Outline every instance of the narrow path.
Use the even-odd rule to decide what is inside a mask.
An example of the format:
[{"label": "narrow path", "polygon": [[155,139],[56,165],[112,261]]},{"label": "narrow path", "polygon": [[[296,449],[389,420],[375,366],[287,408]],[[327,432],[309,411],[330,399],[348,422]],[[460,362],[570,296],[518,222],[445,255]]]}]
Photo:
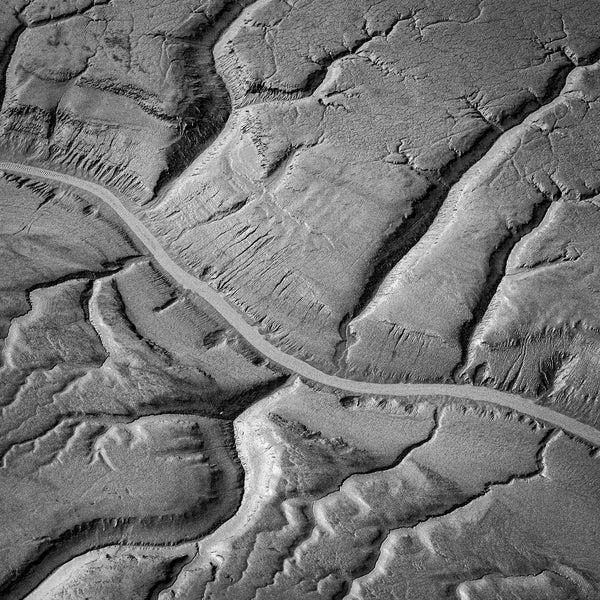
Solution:
[{"label": "narrow path", "polygon": [[461,384],[374,383],[347,379],[328,374],[297,358],[282,351],[264,338],[257,327],[247,322],[242,314],[219,293],[206,283],[176,264],[159,242],[140,220],[126,208],[112,192],[97,184],[72,176],[45,169],[18,163],[0,161],[0,170],[13,172],[54,181],[78,188],[95,196],[116,212],[133,235],[138,239],[158,265],[185,289],[199,295],[207,302],[256,350],[274,363],[306,380],[355,394],[368,394],[384,396],[423,396],[438,395],[499,405],[551,424],[600,448],[600,430],[546,407],[535,404],[532,400],[490,388]]}]

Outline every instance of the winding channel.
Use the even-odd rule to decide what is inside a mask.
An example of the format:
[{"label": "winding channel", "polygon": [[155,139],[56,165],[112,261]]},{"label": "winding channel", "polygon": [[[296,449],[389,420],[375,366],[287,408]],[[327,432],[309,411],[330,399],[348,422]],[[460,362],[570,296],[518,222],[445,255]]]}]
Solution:
[{"label": "winding channel", "polygon": [[274,363],[306,380],[355,394],[369,394],[381,396],[448,396],[458,400],[469,400],[499,405],[553,425],[600,448],[600,433],[598,429],[520,396],[484,387],[460,384],[375,383],[342,378],[328,374],[272,345],[260,332],[258,327],[247,322],[240,312],[219,293],[205,282],[192,275],[177,264],[143,223],[123,205],[116,195],[104,187],[77,177],[24,164],[0,161],[0,170],[58,182],[88,192],[110,207],[122,220],[134,237],[138,239],[158,265],[185,289],[200,296],[216,310],[254,349]]}]

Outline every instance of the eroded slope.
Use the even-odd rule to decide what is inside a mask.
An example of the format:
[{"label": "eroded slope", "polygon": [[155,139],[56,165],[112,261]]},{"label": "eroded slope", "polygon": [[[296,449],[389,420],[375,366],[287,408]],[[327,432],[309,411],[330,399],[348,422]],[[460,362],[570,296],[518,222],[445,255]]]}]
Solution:
[{"label": "eroded slope", "polygon": [[19,172],[19,161],[97,181],[115,192],[119,204],[176,263],[220,292],[271,343],[329,374],[373,382],[461,382],[522,393],[589,424],[597,425],[597,255],[599,47],[597,11],[582,2],[426,2],[418,7],[400,2],[256,0],[136,3],[32,0],[1,6],[1,153],[15,168],[0,174],[0,506],[0,595],[9,599],[280,600],[423,599],[485,600],[501,597],[595,600],[600,594],[598,449],[523,414],[449,396],[350,396],[277,372],[200,298],[176,285],[100,197]]},{"label": "eroded slope", "polygon": [[[594,598],[600,588],[595,516],[598,488],[596,452],[559,432],[513,414],[458,405],[440,405],[440,398],[411,403],[373,398],[344,399],[338,395],[323,395],[297,383],[256,404],[236,421],[238,447],[246,473],[246,495],[237,515],[199,545],[198,554],[182,571],[176,583],[159,598],[265,599],[270,598],[328,599],[389,598],[487,598],[497,590],[522,590],[533,598]],[[347,418],[354,424],[343,439],[337,435]],[[366,430],[378,430],[377,439],[362,434]],[[326,464],[326,485],[319,475]],[[304,425],[319,422],[319,430]]]},{"label": "eroded slope", "polygon": [[2,240],[5,293],[1,380],[0,472],[3,513],[2,536],[6,549],[0,560],[2,593],[28,588],[67,558],[95,545],[128,541],[140,543],[175,543],[204,534],[234,513],[241,498],[240,469],[233,445],[231,420],[278,381],[278,376],[194,300],[185,297],[164,278],[111,221],[111,217],[69,192],[6,175],[2,180],[2,198],[8,202]]},{"label": "eroded slope", "polygon": [[99,179],[137,201],[148,200],[159,182],[168,180],[200,152],[222,126],[229,113],[229,96],[214,69],[211,48],[220,33],[241,9],[238,3],[218,0],[213,1],[144,3],[80,1],[53,4],[36,1],[14,4],[14,15],[8,16],[3,71],[5,93],[0,118],[3,150],[36,160],[49,161],[65,170],[76,170]]}]

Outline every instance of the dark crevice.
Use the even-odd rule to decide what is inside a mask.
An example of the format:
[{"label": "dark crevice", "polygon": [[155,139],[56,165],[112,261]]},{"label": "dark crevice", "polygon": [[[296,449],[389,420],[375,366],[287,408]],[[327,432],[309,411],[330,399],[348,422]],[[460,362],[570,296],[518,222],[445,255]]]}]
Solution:
[{"label": "dark crevice", "polygon": [[[343,58],[357,53],[361,51],[363,47],[377,37],[387,38],[399,23],[413,20],[415,16],[415,11],[410,11],[405,15],[401,15],[390,25],[384,30],[376,30],[369,34],[365,29],[365,35],[357,40],[350,46],[336,53],[330,54],[327,58],[315,61],[321,68],[315,75],[311,83],[313,85],[318,81],[318,85],[314,87],[313,92],[324,79],[328,70],[334,62]],[[307,84],[307,89],[311,88]]]},{"label": "dark crevice", "polygon": [[22,600],[57,568],[78,556],[107,546],[116,545],[151,547],[173,546],[199,540],[213,532],[230,518],[230,514],[223,515],[207,528],[202,527],[203,517],[208,509],[202,504],[186,513],[160,516],[100,518],[76,525],[55,538],[42,540],[36,550],[37,556],[21,568],[13,571],[0,583],[0,596],[5,600]]},{"label": "dark crevice", "polygon": [[348,345],[350,339],[350,335],[348,327],[352,317],[352,313],[346,313],[342,319],[338,327],[338,333],[340,340],[335,346],[334,353],[332,359],[333,364],[341,368],[343,368]]},{"label": "dark crevice", "polygon": [[[171,353],[167,350],[142,334],[135,323],[128,314],[126,303],[120,291],[116,279],[111,279],[111,287],[118,305],[117,311],[126,324],[128,328],[135,338],[145,344],[149,349],[157,354],[170,366],[173,361]],[[209,380],[214,380],[208,373],[202,372]]]},{"label": "dark crevice", "polygon": [[166,568],[165,572],[162,577],[160,577],[150,589],[146,598],[146,600],[158,600],[160,593],[173,586],[183,569],[193,561],[198,555],[198,549],[196,553],[191,556],[187,554],[186,555],[177,557],[170,561]]},{"label": "dark crevice", "polygon": [[[99,271],[85,270],[73,272],[54,279],[37,283],[26,288],[23,291],[27,305],[27,310],[14,315],[10,320],[9,331],[13,321],[22,317],[33,310],[33,305],[31,295],[38,290],[51,288],[70,282],[87,282],[80,296],[79,304],[86,322],[90,323],[89,304],[93,289],[93,281],[116,274],[124,268],[144,257],[140,255],[131,255],[119,259],[115,261],[108,261],[101,263],[101,267],[106,270]],[[22,372],[16,384],[19,386],[24,384],[27,378],[31,373]],[[0,406],[6,405],[4,402],[0,402]],[[3,363],[0,358],[0,367]]]},{"label": "dark crevice", "polygon": [[[31,551],[31,559],[25,564],[7,574],[4,580],[0,580],[0,597],[4,600],[21,600],[25,597],[59,567],[76,557],[94,550],[114,545],[150,547],[170,547],[199,541],[215,531],[235,515],[240,506],[243,487],[243,468],[233,451],[227,453],[236,468],[236,476],[223,490],[237,495],[234,506],[223,507],[223,503],[200,500],[186,512],[161,515],[135,516],[119,516],[94,519],[74,525],[54,538],[41,538],[37,547]],[[212,483],[223,486],[223,480],[217,476]]]},{"label": "dark crevice", "polygon": [[[432,416],[433,420],[433,424],[430,430],[426,436],[420,440],[408,446],[397,456],[395,460],[384,469],[380,468],[374,469],[368,471],[356,472],[345,479],[347,479],[357,474],[373,474],[393,469],[399,466],[413,452],[432,441],[439,429],[440,423],[440,412],[438,407],[434,407]],[[358,569],[354,569],[348,576],[345,589],[349,590],[351,586],[352,580],[364,576],[373,570],[379,558],[381,546],[389,534],[390,529],[386,527],[381,527],[376,538],[373,542],[374,550],[366,558],[362,566]],[[339,486],[338,491],[341,491],[343,483]]]},{"label": "dark crevice", "polygon": [[247,204],[250,198],[246,196],[245,198],[233,204],[226,209],[218,210],[212,213],[208,219],[203,223],[205,224],[212,223],[223,219],[230,216],[243,209]]},{"label": "dark crevice", "polygon": [[9,65],[14,53],[16,46],[21,35],[27,28],[24,24],[19,24],[9,37],[0,55],[0,102],[4,103],[6,96],[6,78]]},{"label": "dark crevice", "polygon": [[331,600],[343,600],[347,595],[350,589],[351,582],[344,579],[340,584],[338,591],[331,597]]},{"label": "dark crevice", "polygon": [[345,316],[346,326],[341,328],[341,344],[335,354],[338,366],[343,370],[343,359],[351,338],[348,324],[361,313],[376,295],[381,285],[390,272],[421,239],[429,229],[453,187],[467,171],[482,159],[501,136],[511,129],[521,124],[530,115],[557,98],[564,86],[568,75],[576,67],[570,62],[557,70],[548,81],[543,97],[539,98],[532,95],[523,102],[514,114],[503,116],[496,125],[491,125],[480,137],[466,153],[459,155],[440,170],[428,172],[411,167],[430,183],[427,193],[417,201],[410,216],[406,219],[384,239],[373,259],[370,272],[367,276],[362,292],[350,314]]},{"label": "dark crevice", "polygon": [[349,328],[350,323],[361,314],[376,295],[381,285],[390,272],[405,255],[416,245],[429,229],[443,204],[446,200],[452,186],[461,178],[463,174],[486,154],[500,135],[499,130],[489,129],[472,147],[468,153],[459,156],[436,174],[417,170],[429,183],[429,188],[425,195],[416,201],[411,214],[382,241],[372,261],[362,292],[352,310],[345,316],[340,328],[341,341],[336,349],[335,356],[336,363],[343,369],[345,353],[352,338]]},{"label": "dark crevice", "polygon": [[[153,191],[144,203],[149,203],[166,193],[174,179],[211,145],[224,127],[231,113],[231,99],[222,79],[216,70],[213,50],[221,35],[246,6],[252,3],[248,0],[229,1],[217,16],[209,19],[190,35],[171,35],[163,33],[152,33],[147,35],[162,37],[166,44],[172,43],[184,47],[181,52],[181,59],[190,85],[188,97],[182,104],[182,110],[176,115],[165,115],[140,96],[133,85],[115,85],[108,80],[99,82],[89,78],[80,79],[80,83],[110,90],[117,94],[131,96],[141,109],[160,119],[165,120],[174,128],[177,138],[166,150],[166,167],[159,175]],[[96,5],[73,11],[65,15],[20,25],[11,37],[1,57],[0,62],[4,79],[0,88],[4,97],[6,70],[20,34],[28,28],[39,27],[64,21],[89,11]],[[119,184],[110,182],[118,173],[117,165],[105,165],[103,173],[94,172],[95,167],[86,166],[77,168],[85,171],[88,178],[100,180],[119,189]],[[51,138],[58,123],[66,119],[84,127],[86,122],[81,122],[69,114],[50,111],[40,111],[48,122],[47,139]],[[142,190],[143,184],[133,176],[130,184]]]},{"label": "dark crevice", "polygon": [[152,310],[155,313],[160,313],[168,309],[177,303],[181,298],[181,297],[174,293],[169,299],[165,301],[162,305],[154,307]]},{"label": "dark crevice", "polygon": [[[9,453],[12,449],[30,444],[34,444],[37,440],[43,438],[64,425],[68,428],[67,432],[72,432],[79,422],[71,415],[62,415],[57,417],[44,428],[33,433],[26,437],[5,443],[0,443],[0,468],[6,468],[6,460]],[[2,437],[8,437],[6,435]]]},{"label": "dark crevice", "polygon": [[119,272],[124,268],[145,257],[142,255],[130,255],[120,258],[115,261],[106,261],[101,264],[102,270],[95,271],[89,270],[84,270],[73,272],[55,279],[35,284],[25,289],[26,296],[31,308],[30,296],[35,290],[50,288],[69,282],[84,280],[94,280],[107,277],[115,274]]},{"label": "dark crevice", "polygon": [[325,79],[329,68],[335,61],[355,53],[360,45],[371,39],[359,41],[356,46],[333,55],[324,60],[314,63],[319,65],[319,69],[313,72],[307,77],[302,86],[287,90],[271,86],[262,81],[254,81],[248,88],[243,99],[236,103],[236,107],[242,107],[265,102],[282,101],[292,101],[312,96]]},{"label": "dark crevice", "polygon": [[318,89],[325,79],[329,69],[333,63],[348,56],[354,55],[361,51],[362,47],[377,37],[387,37],[400,22],[414,19],[414,12],[400,16],[387,29],[375,31],[370,34],[365,31],[365,35],[357,40],[351,45],[337,52],[331,53],[323,59],[312,59],[319,68],[308,76],[301,86],[287,90],[267,85],[264,81],[257,80],[251,83],[247,90],[244,98],[236,106],[245,106],[263,102],[266,96],[268,102],[276,100],[285,101],[291,101],[310,96]]},{"label": "dark crevice", "polygon": [[90,324],[90,308],[89,304],[93,293],[93,280],[89,279],[87,282],[85,287],[80,296],[79,303],[80,301],[80,307],[83,313],[85,321]]},{"label": "dark crevice", "polygon": [[[52,288],[69,282],[84,281],[89,282],[81,296],[80,303],[86,321],[89,321],[89,301],[92,291],[92,287],[91,283],[95,280],[113,275],[119,272],[124,268],[142,258],[142,255],[131,255],[119,259],[115,261],[108,261],[101,264],[103,270],[96,271],[88,270],[83,270],[70,273],[51,280],[40,282],[26,288],[24,292],[29,311],[33,309],[31,298],[32,293],[38,290]],[[24,316],[21,314],[14,317],[16,318]]]},{"label": "dark crevice", "polygon": [[[290,91],[271,86],[262,81],[254,81],[249,86],[242,99],[236,102],[235,108],[240,108],[251,105],[260,104],[265,102],[286,101],[293,101],[305,97],[309,95],[308,90],[302,87],[294,89]],[[320,70],[308,77],[307,82],[316,74],[321,74]]]},{"label": "dark crevice", "polygon": [[84,7],[60,16],[55,17],[51,17],[37,21],[26,22],[21,11],[15,15],[19,22],[16,28],[13,30],[0,54],[0,101],[4,102],[6,91],[6,76],[9,64],[11,60],[21,34],[28,29],[32,29],[43,26],[63,22],[76,16],[81,15],[99,5],[106,4],[111,0],[97,1],[91,6]]},{"label": "dark crevice", "polygon": [[439,429],[440,412],[438,407],[433,407],[432,418],[433,422],[429,431],[425,437],[412,444],[409,445],[400,452],[393,461],[392,461],[383,468],[381,467],[365,470],[357,470],[342,480],[338,487],[337,492],[341,491],[345,481],[357,474],[364,475],[374,474],[393,469],[397,467],[406,460],[409,455],[416,450],[432,441]]},{"label": "dark crevice", "polygon": [[505,274],[509,257],[516,245],[526,236],[536,229],[544,219],[553,201],[549,196],[542,195],[542,200],[533,207],[532,215],[529,221],[507,231],[509,235],[499,244],[489,257],[489,264],[487,277],[477,303],[473,309],[471,319],[462,325],[460,336],[460,343],[462,350],[462,358],[454,373],[454,379],[458,382],[471,379],[470,375],[464,371],[468,360],[469,354],[477,327],[482,320]]},{"label": "dark crevice", "polygon": [[6,181],[12,184],[18,189],[27,189],[34,193],[40,200],[40,202],[35,210],[36,212],[38,211],[47,204],[59,198],[58,192],[57,188],[52,186],[49,182],[45,182],[40,180],[34,180],[28,177],[21,176],[11,173],[4,173],[3,178]]},{"label": "dark crevice", "polygon": [[568,60],[576,67],[581,66],[588,66],[600,60],[600,47],[595,50],[588,55],[580,58],[573,55],[564,47],[561,47],[558,51]]},{"label": "dark crevice", "polygon": [[[496,486],[510,485],[515,482],[526,481],[543,474],[545,467],[544,457],[550,441],[557,431],[550,427],[544,433],[539,441],[535,457],[535,463],[529,471],[516,475],[510,475],[502,479],[493,480],[483,483],[481,491],[474,494],[467,494],[456,490],[459,495],[454,502],[448,504],[443,501],[432,504],[426,515],[413,514],[406,518],[404,522],[397,524],[387,522],[384,515],[379,521],[377,536],[372,542],[373,549],[360,567],[347,571],[335,571],[331,573],[343,579],[337,592],[333,597],[344,597],[351,588],[352,581],[373,572],[380,557],[382,545],[392,531],[399,529],[411,529],[434,518],[444,517],[468,505],[487,494]],[[409,457],[412,453],[433,440],[440,426],[440,417],[439,410],[436,406],[433,416],[433,425],[425,437],[406,448],[389,467],[376,469],[368,471],[358,471],[350,475],[346,479],[358,474],[383,472],[396,467]],[[281,562],[282,566],[287,558],[291,559],[299,547],[313,536],[314,530],[309,527],[304,536]],[[277,574],[270,579],[273,583]],[[269,588],[268,584],[259,589]],[[338,596],[342,589],[345,594]],[[338,493],[342,485],[333,494]]]},{"label": "dark crevice", "polygon": [[538,398],[542,398],[550,396],[555,388],[558,375],[575,357],[567,351],[556,351],[548,358],[541,361],[539,371],[539,383],[535,393]]},{"label": "dark crevice", "polygon": [[[56,16],[53,16],[38,20],[32,20],[26,23],[26,27],[32,29],[48,25],[57,24],[67,21],[77,16],[83,15],[98,6],[109,4],[110,0],[96,0],[90,4],[90,5],[78,8],[76,10]],[[20,20],[23,21],[23,16],[20,14]]]},{"label": "dark crevice", "polygon": [[49,143],[51,143],[56,128],[57,122],[58,111],[51,110],[46,114],[48,115],[47,128],[46,136]]},{"label": "dark crevice", "polygon": [[476,500],[485,496],[496,486],[507,486],[520,481],[528,481],[542,475],[545,468],[544,457],[550,441],[556,434],[555,428],[548,428],[540,440],[538,446],[535,456],[535,466],[529,471],[519,475],[511,475],[501,480],[492,480],[485,483],[482,490],[478,493],[466,497],[463,501],[457,502],[443,510],[436,511],[426,516],[415,519],[410,522],[399,527],[400,528],[414,528],[434,518],[442,518],[472,503]]},{"label": "dark crevice", "polygon": [[479,493],[465,495],[463,500],[456,502],[443,509],[441,504],[438,508],[434,508],[425,517],[416,516],[395,527],[383,527],[377,539],[374,543],[375,550],[362,567],[351,574],[353,579],[365,576],[374,571],[381,555],[381,547],[392,531],[403,529],[413,529],[432,519],[445,517],[487,495],[496,486],[505,486],[520,481],[528,481],[543,474],[545,466],[544,461],[544,456],[550,441],[555,434],[557,430],[550,428],[544,434],[539,442],[535,457],[535,466],[530,471],[520,475],[512,475],[502,480],[493,480],[485,483]]},{"label": "dark crevice", "polygon": [[298,151],[302,146],[289,145],[279,158],[269,165],[263,177],[272,179],[277,172],[285,173]]},{"label": "dark crevice", "polygon": [[[277,575],[283,572],[285,567],[285,561],[293,559],[295,548],[300,546],[303,542],[309,539],[312,534],[312,529],[314,522],[311,506],[305,503],[303,506],[299,507],[302,513],[304,520],[292,539],[287,542],[285,548],[286,554],[278,557],[273,569],[269,569],[271,572],[268,582],[254,589],[254,594],[251,600],[257,600],[258,595],[262,590],[266,590],[276,585]],[[250,561],[252,557],[252,552],[256,552],[256,538],[251,552],[246,559],[246,570],[248,569]],[[287,527],[290,523],[284,518]],[[269,531],[275,531],[272,526]]]},{"label": "dark crevice", "polygon": [[569,263],[575,262],[581,258],[581,256],[576,249],[567,249],[560,255],[552,258],[544,257],[525,263],[520,264],[517,268],[511,270],[509,274],[516,275],[523,273],[530,272],[534,270]]},{"label": "dark crevice", "polygon": [[226,125],[232,110],[231,98],[223,80],[215,68],[214,48],[223,34],[244,8],[252,3],[250,0],[229,3],[217,16],[210,20],[191,37],[163,36],[166,42],[173,42],[187,44],[183,57],[188,79],[192,82],[193,91],[192,98],[178,121],[179,140],[169,148],[167,159],[167,168],[161,173],[155,186],[155,193],[152,202],[159,201],[169,190],[173,181],[200,155],[212,144]]},{"label": "dark crevice", "polygon": [[[390,462],[383,466],[379,465],[375,468],[357,469],[341,479],[334,490],[324,495],[316,500],[321,501],[332,495],[340,493],[345,482],[353,477],[357,475],[367,475],[379,473],[393,469],[400,465],[410,454],[422,446],[432,441],[436,434],[439,428],[439,422],[440,412],[438,408],[434,407],[432,415],[433,423],[427,435],[416,442],[407,446]],[[257,589],[266,589],[275,584],[276,579],[278,574],[283,572],[286,560],[293,560],[296,549],[312,538],[314,526],[314,517],[311,517],[307,522],[303,532],[301,532],[295,541],[296,547],[290,547],[288,554],[280,558],[278,570],[271,577],[270,582]],[[382,542],[387,532],[382,530],[378,539]],[[344,589],[349,589],[349,581],[346,581],[348,587]],[[368,565],[366,572],[372,568]]]},{"label": "dark crevice", "polygon": [[[228,420],[232,420],[239,416],[246,409],[272,394],[287,384],[289,380],[288,375],[282,375],[264,383],[259,384],[250,388],[234,394],[224,395],[222,403],[218,403],[213,400],[210,404],[210,412],[208,412],[208,407],[206,416]],[[210,414],[214,411],[215,414]]]}]

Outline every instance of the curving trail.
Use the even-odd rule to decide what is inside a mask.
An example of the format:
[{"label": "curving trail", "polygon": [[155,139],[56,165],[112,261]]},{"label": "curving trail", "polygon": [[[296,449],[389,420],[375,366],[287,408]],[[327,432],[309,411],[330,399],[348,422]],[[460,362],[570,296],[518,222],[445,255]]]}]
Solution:
[{"label": "curving trail", "polygon": [[347,379],[328,374],[272,345],[260,332],[258,327],[247,322],[243,315],[220,294],[206,283],[183,269],[169,255],[159,242],[140,220],[124,206],[117,196],[104,187],[77,177],[37,167],[12,162],[0,161],[0,170],[8,171],[59,182],[91,193],[117,213],[134,237],[138,239],[158,265],[185,289],[199,295],[207,302],[257,351],[274,363],[306,380],[355,394],[368,394],[384,396],[447,396],[457,399],[473,400],[497,405],[517,411],[553,425],[600,448],[600,430],[522,397],[493,389],[465,384],[448,384],[374,383]]}]

